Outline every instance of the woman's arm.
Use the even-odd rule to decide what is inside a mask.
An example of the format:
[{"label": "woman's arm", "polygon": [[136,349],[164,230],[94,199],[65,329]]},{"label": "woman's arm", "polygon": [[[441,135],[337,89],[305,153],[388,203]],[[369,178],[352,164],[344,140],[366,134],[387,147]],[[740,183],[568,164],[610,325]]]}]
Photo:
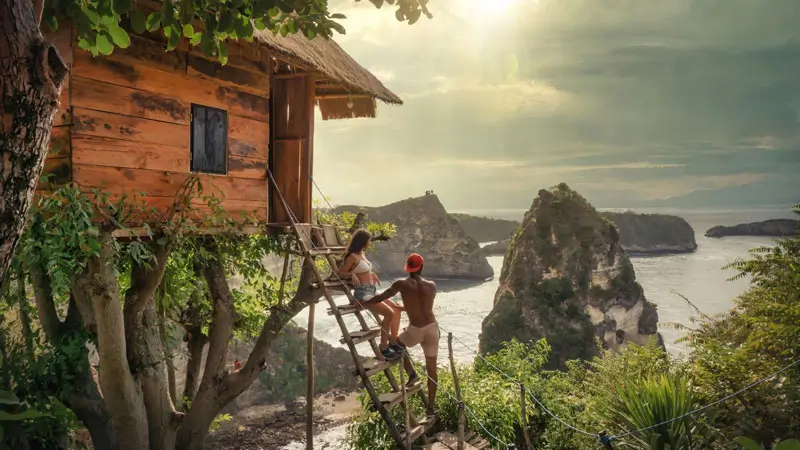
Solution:
[{"label": "woman's arm", "polygon": [[342,265],[337,272],[340,277],[349,277],[353,274],[352,270],[355,265],[355,257],[351,254],[346,257]]}]

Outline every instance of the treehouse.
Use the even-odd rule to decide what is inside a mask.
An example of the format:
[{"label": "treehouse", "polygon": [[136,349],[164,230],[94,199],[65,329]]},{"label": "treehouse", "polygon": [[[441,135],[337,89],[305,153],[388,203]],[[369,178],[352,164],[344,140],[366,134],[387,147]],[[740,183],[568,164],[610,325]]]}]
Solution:
[{"label": "treehouse", "polygon": [[[100,189],[113,197],[133,195],[150,209],[167,215],[186,179],[196,174],[208,191],[218,194],[226,214],[246,215],[262,224],[285,224],[289,219],[267,174],[271,171],[279,190],[300,223],[311,222],[314,120],[317,105],[323,120],[376,116],[376,100],[398,105],[403,102],[332,40],[317,38],[309,40],[300,34],[283,36],[257,31],[252,43],[242,40],[227,43],[228,63],[224,66],[183,42],[174,50],[167,53],[163,36],[148,33],[134,36],[128,49],[115,49],[113,55],[95,57],[78,47],[74,31],[64,25],[57,31],[43,30],[71,68],[60,101],[44,172],[51,174],[48,184],[39,186],[41,191],[70,181],[88,190]],[[193,199],[195,213],[208,213],[209,206],[202,199]],[[137,226],[133,217],[127,226]]]}]

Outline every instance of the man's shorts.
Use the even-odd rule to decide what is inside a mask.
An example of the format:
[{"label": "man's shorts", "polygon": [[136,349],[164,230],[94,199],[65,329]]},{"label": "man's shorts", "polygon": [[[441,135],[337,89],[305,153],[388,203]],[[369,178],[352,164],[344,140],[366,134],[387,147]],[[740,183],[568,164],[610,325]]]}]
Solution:
[{"label": "man's shorts", "polygon": [[377,286],[374,284],[367,284],[363,283],[358,286],[354,288],[353,295],[356,300],[363,301],[368,299],[376,295],[377,290]]},{"label": "man's shorts", "polygon": [[411,347],[420,345],[426,358],[438,357],[438,349],[440,334],[437,322],[433,322],[421,328],[410,325],[400,334],[398,338],[400,342],[407,347]]}]

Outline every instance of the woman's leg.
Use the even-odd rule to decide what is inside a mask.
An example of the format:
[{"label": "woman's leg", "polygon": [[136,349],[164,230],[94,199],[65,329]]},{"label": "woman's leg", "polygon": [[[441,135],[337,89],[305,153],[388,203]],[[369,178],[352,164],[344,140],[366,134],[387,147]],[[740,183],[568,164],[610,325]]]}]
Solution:
[{"label": "woman's leg", "polygon": [[384,303],[379,303],[368,307],[370,311],[377,316],[380,316],[381,338],[379,347],[382,350],[386,348],[388,344],[388,331],[392,330],[392,323],[395,319],[393,318],[397,315],[395,309]]}]

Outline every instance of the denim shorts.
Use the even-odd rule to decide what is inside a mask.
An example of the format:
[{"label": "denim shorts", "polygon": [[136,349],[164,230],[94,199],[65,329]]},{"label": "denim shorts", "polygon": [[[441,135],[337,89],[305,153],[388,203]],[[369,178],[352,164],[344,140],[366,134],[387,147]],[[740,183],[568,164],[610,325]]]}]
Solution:
[{"label": "denim shorts", "polygon": [[366,300],[372,296],[376,295],[377,290],[377,286],[374,284],[367,284],[363,283],[358,286],[354,288],[353,295],[355,299],[361,301]]}]

